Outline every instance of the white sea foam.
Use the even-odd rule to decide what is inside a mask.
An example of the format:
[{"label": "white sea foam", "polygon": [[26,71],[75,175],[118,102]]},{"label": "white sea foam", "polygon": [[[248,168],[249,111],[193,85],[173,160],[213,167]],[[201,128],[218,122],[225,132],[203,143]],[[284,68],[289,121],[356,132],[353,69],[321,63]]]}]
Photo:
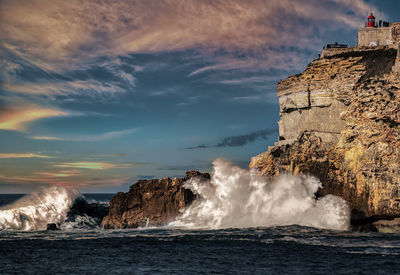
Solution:
[{"label": "white sea foam", "polygon": [[100,228],[99,223],[97,219],[93,217],[91,217],[85,214],[81,215],[77,215],[73,220],[62,223],[60,227],[62,230],[66,230],[85,229],[91,229]]},{"label": "white sea foam", "polygon": [[281,226],[294,224],[319,228],[342,230],[349,230],[350,213],[349,208],[344,200],[339,197],[330,195],[315,200],[315,194],[322,183],[314,177],[310,176],[286,174],[279,176],[275,181],[269,181],[254,171],[249,171],[234,166],[226,160],[218,159],[213,162],[214,166],[211,181],[194,178],[185,182],[185,187],[190,189],[196,194],[200,195],[200,199],[196,201],[179,217],[173,222],[168,225],[172,226],[198,228],[239,228],[263,226]]},{"label": "white sea foam", "polygon": [[32,230],[45,230],[48,223],[60,223],[64,221],[67,213],[78,194],[77,190],[72,190],[56,186],[43,188],[26,196],[11,204],[0,208],[0,229]]}]

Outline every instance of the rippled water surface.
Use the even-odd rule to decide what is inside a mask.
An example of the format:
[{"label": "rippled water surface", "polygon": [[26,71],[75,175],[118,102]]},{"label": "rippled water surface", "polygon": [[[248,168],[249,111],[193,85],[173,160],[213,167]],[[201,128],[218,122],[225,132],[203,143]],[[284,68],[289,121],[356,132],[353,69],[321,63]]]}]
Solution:
[{"label": "rippled water surface", "polygon": [[[151,228],[131,230],[71,229],[56,231],[44,231],[0,230],[0,274],[9,274],[33,273],[42,274],[96,274],[141,273],[148,274],[163,273],[186,274],[211,273],[227,274],[234,273],[262,274],[279,273],[291,274],[354,273],[375,274],[399,273],[400,267],[400,235],[376,233],[359,233],[319,229],[299,226],[282,226],[280,227],[263,227],[236,229],[203,230],[172,228]],[[106,201],[113,195],[97,195],[92,197],[86,196],[86,200]],[[4,203],[18,198],[1,196],[0,200]]]},{"label": "rippled water surface", "polygon": [[22,273],[26,272],[49,273],[145,273],[178,273],[185,274],[202,272],[235,273],[350,273],[397,273],[400,269],[400,236],[390,234],[368,234],[328,231],[296,226],[285,227],[215,230],[144,229],[140,230],[118,230],[114,231],[94,230],[57,231],[53,232],[39,231],[32,232],[16,231],[0,231],[0,259],[1,273]]}]

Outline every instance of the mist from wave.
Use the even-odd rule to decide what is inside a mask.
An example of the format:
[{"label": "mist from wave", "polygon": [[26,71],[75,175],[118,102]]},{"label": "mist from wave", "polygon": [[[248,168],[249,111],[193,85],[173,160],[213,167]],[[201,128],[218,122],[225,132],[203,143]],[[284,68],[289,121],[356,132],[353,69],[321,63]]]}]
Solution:
[{"label": "mist from wave", "polygon": [[255,171],[250,171],[234,166],[229,161],[218,159],[213,162],[213,173],[210,181],[199,178],[192,178],[185,183],[185,187],[201,197],[185,210],[183,214],[168,226],[192,228],[209,228],[213,229],[228,228],[242,228],[264,226],[262,227],[293,225],[309,226],[319,228],[339,230],[348,230],[350,225],[350,211],[345,201],[340,197],[329,195],[316,199],[315,194],[322,185],[318,179],[311,176],[287,174],[280,175],[276,180],[270,181]]}]

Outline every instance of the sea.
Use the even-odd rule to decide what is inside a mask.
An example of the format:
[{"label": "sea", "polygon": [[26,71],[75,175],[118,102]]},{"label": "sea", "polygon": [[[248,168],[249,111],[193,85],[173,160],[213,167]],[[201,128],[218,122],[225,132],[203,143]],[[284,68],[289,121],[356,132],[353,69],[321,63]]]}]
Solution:
[{"label": "sea", "polygon": [[[39,226],[43,224],[33,222],[28,215],[32,215],[40,221],[42,217],[31,212],[29,206],[35,200],[35,211],[44,211],[38,200],[45,201],[45,197],[37,193],[35,195],[7,194],[0,195],[0,223],[4,226],[0,230],[0,274],[400,274],[400,235],[394,234],[352,232],[345,230],[335,230],[296,225],[209,229],[205,228],[172,227],[107,230],[102,229],[98,222],[79,223],[76,216],[74,221],[66,222],[58,231],[47,231]],[[91,204],[107,205],[113,194],[84,194],[79,196]],[[47,211],[52,213],[54,206],[53,202]],[[58,216],[47,214],[46,219]],[[9,216],[11,212],[20,216]]]}]

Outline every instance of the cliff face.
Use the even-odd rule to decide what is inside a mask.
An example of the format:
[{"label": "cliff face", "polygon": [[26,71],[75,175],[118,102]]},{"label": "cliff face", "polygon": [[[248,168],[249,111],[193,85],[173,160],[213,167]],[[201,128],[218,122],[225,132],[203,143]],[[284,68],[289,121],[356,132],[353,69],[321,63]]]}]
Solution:
[{"label": "cliff face", "polygon": [[168,178],[148,180],[140,180],[131,186],[130,190],[126,193],[119,192],[111,200],[109,204],[109,214],[102,220],[102,225],[105,229],[130,228],[134,228],[147,226],[160,226],[165,225],[174,220],[176,216],[180,214],[180,210],[191,204],[196,197],[190,190],[183,187],[185,181],[193,177],[204,177],[209,179],[210,175],[206,173],[200,173],[196,171],[186,172],[185,178],[176,178],[172,179]]},{"label": "cliff face", "polygon": [[381,47],[374,50],[354,50],[314,60],[302,74],[292,76],[278,84],[278,93],[280,105],[280,140],[266,152],[252,158],[250,168],[258,169],[265,175],[272,177],[286,171],[316,175],[321,180],[323,188],[319,191],[319,195],[333,194],[343,197],[354,211],[353,220],[365,217],[379,218],[400,216],[400,76],[391,70],[395,63],[397,50]]}]

